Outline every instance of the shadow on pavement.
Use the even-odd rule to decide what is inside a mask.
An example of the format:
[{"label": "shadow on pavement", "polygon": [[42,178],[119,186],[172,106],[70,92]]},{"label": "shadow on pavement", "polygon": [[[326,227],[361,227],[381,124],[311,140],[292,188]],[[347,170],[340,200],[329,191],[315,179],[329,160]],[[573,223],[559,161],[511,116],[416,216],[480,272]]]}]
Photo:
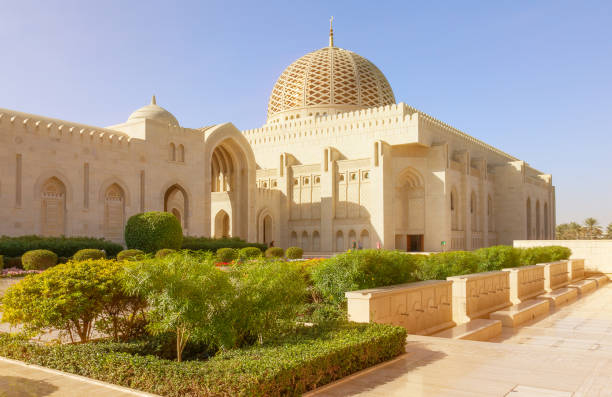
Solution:
[{"label": "shadow on pavement", "polygon": [[34,380],[26,378],[14,376],[0,376],[0,397],[32,397],[47,396],[57,391],[58,387],[42,380]]}]

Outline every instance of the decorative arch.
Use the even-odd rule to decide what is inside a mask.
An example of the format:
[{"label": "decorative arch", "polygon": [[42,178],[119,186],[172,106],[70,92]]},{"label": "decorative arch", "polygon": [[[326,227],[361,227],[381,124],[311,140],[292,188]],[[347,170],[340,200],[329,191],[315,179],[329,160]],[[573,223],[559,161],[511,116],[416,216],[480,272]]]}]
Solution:
[{"label": "decorative arch", "polygon": [[177,211],[180,215],[181,224],[184,230],[189,230],[190,209],[189,205],[190,199],[188,193],[180,183],[173,183],[164,190],[163,203],[164,201],[164,211],[176,214]]},{"label": "decorative arch", "polygon": [[66,188],[63,182],[58,177],[52,177],[44,181],[41,187],[40,193],[41,205],[41,234],[44,236],[60,236],[66,234]]},{"label": "decorative arch", "polygon": [[343,232],[339,229],[336,234],[335,245],[335,251],[345,251],[346,249]]},{"label": "decorative arch", "polygon": [[366,229],[365,229],[361,231],[360,235],[360,239],[359,239],[361,247],[364,249],[370,249],[371,247],[370,235],[368,230]]},{"label": "decorative arch", "polygon": [[536,230],[535,235],[536,239],[541,239],[541,218],[540,205],[540,201],[536,199],[535,216]]},{"label": "decorative arch", "polygon": [[169,153],[168,158],[169,156],[169,161],[176,161],[176,147],[174,143],[170,143],[169,146]]},{"label": "decorative arch", "polygon": [[353,249],[354,245],[356,249],[357,244],[357,240],[356,233],[354,230],[350,230],[348,234],[348,239],[349,249]]},{"label": "decorative arch", "polygon": [[215,227],[214,238],[225,238],[230,237],[231,233],[231,229],[230,218],[227,212],[223,210],[219,210],[215,216],[214,225],[215,223]]},{"label": "decorative arch", "polygon": [[123,239],[125,220],[125,192],[119,184],[113,183],[105,189],[104,196],[104,211],[103,230],[104,238],[116,242],[121,242]]},{"label": "decorative arch", "polygon": [[452,186],[450,194],[450,201],[451,223],[451,230],[457,231],[462,230],[463,224],[461,216],[462,212],[460,208],[460,196],[458,195],[456,187]]},{"label": "decorative arch", "polygon": [[298,240],[297,233],[294,231],[292,231],[290,241],[291,241],[290,245],[294,247],[297,247],[298,245]]},{"label": "decorative arch", "polygon": [[318,231],[314,231],[312,235],[312,251],[317,252],[318,252],[321,250],[320,243],[320,235]]},{"label": "decorative arch", "polygon": [[308,232],[304,230],[301,235],[301,246],[304,251],[307,252],[311,251],[311,247],[310,240]]},{"label": "decorative arch", "polygon": [[479,211],[478,206],[478,201],[477,197],[476,192],[472,190],[470,197],[470,208],[471,226],[471,230],[474,232],[480,231],[480,228],[478,212]]},{"label": "decorative arch", "polygon": [[177,153],[176,157],[178,162],[185,162],[185,149],[183,144],[179,144],[177,147]]},{"label": "decorative arch", "polygon": [[417,170],[412,167],[408,167],[400,172],[396,180],[395,187],[394,207],[396,216],[395,224],[396,234],[424,234],[425,224],[425,182],[423,177]]},{"label": "decorative arch", "polygon": [[258,235],[257,242],[269,245],[271,242],[275,240],[275,233],[274,217],[271,210],[268,208],[263,208],[259,213],[257,218],[258,230]]}]

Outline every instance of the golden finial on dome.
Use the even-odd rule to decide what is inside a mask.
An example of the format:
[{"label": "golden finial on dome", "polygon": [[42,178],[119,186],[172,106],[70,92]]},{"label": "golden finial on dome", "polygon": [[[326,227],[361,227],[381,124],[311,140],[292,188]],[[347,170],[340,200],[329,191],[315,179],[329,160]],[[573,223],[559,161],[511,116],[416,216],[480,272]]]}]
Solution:
[{"label": "golden finial on dome", "polygon": [[151,104],[152,105],[156,105],[156,98],[154,94],[152,97]]},{"label": "golden finial on dome", "polygon": [[330,21],[330,25],[329,42],[329,46],[332,47],[334,46],[333,37],[333,29],[332,25],[333,21],[333,16],[331,16]]}]

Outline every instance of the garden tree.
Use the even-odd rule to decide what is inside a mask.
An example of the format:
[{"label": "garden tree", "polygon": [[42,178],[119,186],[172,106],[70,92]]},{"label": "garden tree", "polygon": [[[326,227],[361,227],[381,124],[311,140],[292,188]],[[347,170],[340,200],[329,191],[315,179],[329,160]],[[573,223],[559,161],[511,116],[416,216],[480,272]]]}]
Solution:
[{"label": "garden tree", "polygon": [[594,218],[590,217],[586,219],[585,218],[584,224],[585,223],[587,237],[588,239],[592,239],[597,236],[601,235],[602,231],[601,232],[601,227],[599,226],[597,220]]},{"label": "garden tree", "polygon": [[209,254],[196,257],[187,253],[180,253],[160,258],[149,259],[141,262],[135,262],[127,268],[126,287],[129,292],[146,298],[149,307],[147,328],[154,336],[170,332],[176,334],[177,361],[182,361],[182,353],[188,341],[193,338],[214,344],[218,336],[224,334],[218,319],[226,309],[232,290],[228,274],[215,267],[213,257]]},{"label": "garden tree", "polygon": [[260,259],[238,265],[230,271],[233,287],[231,306],[226,311],[224,319],[226,330],[222,341],[225,347],[237,347],[252,343],[256,341],[261,344],[269,336],[280,334],[283,330],[294,326],[298,312],[302,309],[308,292],[306,280],[298,264],[279,260],[270,260]]},{"label": "garden tree", "polygon": [[180,249],[183,241],[183,234],[180,222],[172,213],[152,211],[134,215],[128,219],[125,228],[125,241],[128,249],[137,249],[149,253],[154,253],[161,249]]},{"label": "garden tree", "polygon": [[[124,270],[119,262],[102,259],[68,263],[55,266],[39,274],[29,276],[9,288],[4,295],[0,309],[3,313],[2,320],[13,325],[23,324],[25,332],[36,333],[57,329],[66,332],[74,342],[74,334],[78,335],[80,341],[84,342],[90,339],[92,329],[101,320],[100,327],[107,330],[117,339],[123,330],[133,334],[133,327],[142,326],[144,301],[135,296],[128,296],[124,291],[122,283]],[[128,320],[122,318],[129,314]]]}]

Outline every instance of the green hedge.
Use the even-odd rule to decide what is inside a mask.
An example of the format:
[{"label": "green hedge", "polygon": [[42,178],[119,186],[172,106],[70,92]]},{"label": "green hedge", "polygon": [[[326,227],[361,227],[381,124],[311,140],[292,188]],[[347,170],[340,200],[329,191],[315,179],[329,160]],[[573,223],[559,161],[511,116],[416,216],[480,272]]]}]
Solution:
[{"label": "green hedge", "polygon": [[56,265],[58,261],[58,256],[53,252],[48,250],[42,249],[38,249],[24,253],[21,258],[24,270],[44,270]]},{"label": "green hedge", "polygon": [[233,260],[237,259],[238,255],[238,253],[236,249],[230,248],[221,248],[217,250],[216,255],[217,259],[221,262],[226,263],[232,262]]},{"label": "green hedge", "polygon": [[21,257],[25,252],[37,249],[46,249],[52,251],[60,257],[71,257],[79,250],[88,248],[104,250],[109,257],[114,257],[124,248],[120,245],[106,240],[87,237],[43,237],[31,235],[15,237],[4,236],[0,237],[0,253],[6,257]]},{"label": "green hedge", "polygon": [[256,247],[263,251],[268,247],[264,244],[254,243],[249,243],[237,238],[223,238],[217,239],[202,237],[184,236],[183,238],[182,249],[185,249],[197,251],[206,251],[215,252],[221,248],[230,248],[239,249],[247,247]]},{"label": "green hedge", "polygon": [[286,257],[289,259],[301,259],[303,256],[303,249],[299,247],[288,247],[286,251]]},{"label": "green hedge", "polygon": [[547,246],[545,247],[536,247],[521,249],[521,263],[524,265],[534,265],[540,263],[545,263],[568,259],[571,255],[571,251],[569,248],[558,246]]},{"label": "green hedge", "polygon": [[95,249],[83,249],[78,251],[74,254],[73,259],[76,261],[83,261],[91,259],[94,260],[100,259],[104,259],[106,258],[106,254],[103,250]]},{"label": "green hedge", "polygon": [[238,254],[238,258],[241,260],[255,259],[261,257],[262,255],[262,250],[257,247],[244,247],[239,250]]},{"label": "green hedge", "polygon": [[270,247],[265,250],[265,257],[268,258],[280,258],[284,257],[284,250],[280,247]]},{"label": "green hedge", "polygon": [[126,224],[124,236],[126,244],[128,249],[139,249],[148,253],[154,253],[161,249],[167,248],[174,249],[180,249],[183,240],[182,229],[180,222],[173,214],[166,212],[153,211],[134,215],[129,218]]},{"label": "green hedge", "polygon": [[177,250],[168,248],[164,248],[166,249],[162,249],[156,252],[155,257],[158,258],[162,258],[169,255],[177,252]]},{"label": "green hedge", "polygon": [[142,258],[146,255],[143,250],[133,249],[126,249],[128,250],[123,250],[118,253],[117,255],[117,259],[118,261],[131,260],[136,260]]},{"label": "green hedge", "polygon": [[142,353],[147,351],[147,342],[113,343],[109,342],[67,345],[39,345],[5,334],[0,334],[0,356],[27,362],[165,396],[261,396],[298,395],[371,366],[398,356],[404,352],[406,333],[404,328],[378,324],[344,324],[333,328],[311,327],[270,343],[245,349],[236,349],[220,353],[206,361],[190,361],[178,363]]}]

